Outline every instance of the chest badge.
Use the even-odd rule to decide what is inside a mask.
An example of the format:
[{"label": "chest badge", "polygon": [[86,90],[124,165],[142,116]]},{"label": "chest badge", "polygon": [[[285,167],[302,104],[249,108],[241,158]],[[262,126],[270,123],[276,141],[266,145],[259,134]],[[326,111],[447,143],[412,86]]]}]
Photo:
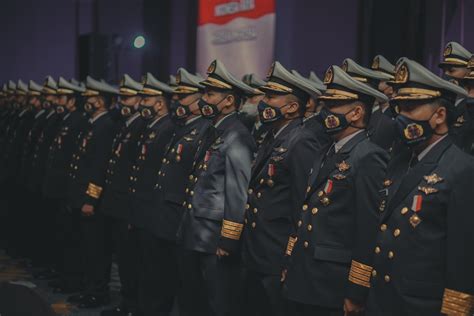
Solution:
[{"label": "chest badge", "polygon": [[341,180],[346,179],[346,176],[342,174],[337,174],[332,177],[337,180]]},{"label": "chest badge", "polygon": [[154,139],[156,136],[156,134],[157,133],[153,132],[149,135],[149,139]]},{"label": "chest badge", "polygon": [[426,194],[427,195],[434,193],[437,193],[438,191],[439,190],[433,187],[420,186],[419,185],[418,190]]},{"label": "chest badge", "polygon": [[425,176],[424,177],[425,181],[429,184],[433,185],[443,181],[444,179],[436,174],[437,173],[433,173],[433,174]]},{"label": "chest badge", "polygon": [[383,183],[384,187],[388,187],[394,182],[390,179],[385,179]]},{"label": "chest badge", "polygon": [[347,162],[343,160],[342,162],[338,163],[336,163],[336,166],[340,172],[344,172],[349,170],[351,166]]},{"label": "chest badge", "polygon": [[273,150],[281,154],[286,152],[288,149],[284,147],[278,147]]}]

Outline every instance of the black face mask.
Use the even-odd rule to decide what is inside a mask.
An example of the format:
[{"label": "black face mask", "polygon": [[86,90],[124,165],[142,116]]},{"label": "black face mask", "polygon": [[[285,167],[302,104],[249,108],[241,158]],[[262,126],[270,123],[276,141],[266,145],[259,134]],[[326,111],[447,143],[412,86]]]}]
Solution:
[{"label": "black face mask", "polygon": [[189,107],[192,104],[197,100],[200,98],[196,98],[190,103],[186,105],[181,104],[178,100],[172,100],[170,103],[170,110],[171,118],[175,123],[179,125],[183,125],[184,124],[186,119],[192,115],[192,113]]},{"label": "black face mask", "polygon": [[199,100],[198,105],[200,109],[201,113],[205,118],[212,119],[219,115],[221,111],[218,109],[218,105],[223,101],[224,101],[227,96],[226,96],[220,100],[217,104],[210,104],[206,102],[202,99]]},{"label": "black face mask", "polygon": [[275,107],[272,106],[262,100],[263,101],[260,101],[257,107],[259,115],[260,121],[263,124],[269,124],[282,120],[284,117],[283,112],[282,114],[281,109],[289,105],[289,103],[285,104],[281,108]]},{"label": "black face mask", "polygon": [[121,114],[123,118],[128,118],[137,112],[136,111],[134,107],[135,106],[128,106],[121,104],[119,104],[120,110],[120,114]]},{"label": "black face mask", "polygon": [[[430,139],[435,132],[429,123],[430,120],[436,112],[435,110],[428,120],[414,120],[407,117],[401,114],[398,115],[395,119],[396,124],[399,136],[403,141],[405,145],[412,148],[425,142]],[[445,135],[443,134],[436,134],[438,135]]]},{"label": "black face mask", "polygon": [[346,115],[355,110],[353,108],[347,112],[343,114],[335,113],[331,111],[325,107],[322,107],[317,117],[319,121],[324,127],[326,133],[330,135],[334,135],[347,128],[352,125],[346,120]]},{"label": "black face mask", "polygon": [[153,118],[157,115],[157,113],[153,106],[146,106],[140,105],[139,107],[139,111],[141,115],[145,120],[149,120]]}]

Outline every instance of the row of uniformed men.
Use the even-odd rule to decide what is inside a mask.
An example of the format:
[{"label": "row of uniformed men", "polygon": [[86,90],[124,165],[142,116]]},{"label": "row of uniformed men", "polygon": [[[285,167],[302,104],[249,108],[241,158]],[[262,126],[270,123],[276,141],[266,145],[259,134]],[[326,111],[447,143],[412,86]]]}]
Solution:
[{"label": "row of uniformed men", "polygon": [[[394,66],[378,55],[369,70],[346,58],[342,67],[330,66],[322,82],[313,75],[309,80],[275,62],[264,83],[250,75],[239,81],[218,60],[211,63],[206,80],[179,69],[174,88],[159,82],[148,74],[141,85],[125,75],[119,90],[88,77],[85,89],[60,79],[56,88],[50,78],[38,92],[69,112],[51,143],[43,188],[45,198],[50,167],[56,155],[63,160],[57,176],[64,181],[53,191],[64,190],[52,199],[80,225],[80,240],[84,246],[84,292],[70,299],[87,308],[106,302],[112,248],[117,252],[124,303],[108,314],[168,314],[178,293],[181,315],[332,315],[365,313],[371,315],[471,314],[474,303],[472,285],[474,256],[468,248],[474,238],[470,228],[474,161],[453,142],[472,154],[471,115],[473,80],[471,53],[453,41],[447,45],[441,66],[457,84],[441,79],[413,60],[402,58]],[[84,128],[67,126],[79,94],[86,96],[84,108],[91,118]],[[120,95],[120,112],[127,120],[115,124],[111,107],[115,95]],[[248,124],[252,132],[241,123],[251,116],[252,102],[257,102],[258,122]],[[13,129],[21,131],[23,108],[4,120],[7,131],[12,118],[21,121]],[[64,266],[65,277],[79,271]],[[237,112],[244,97],[249,100],[242,108],[244,114]],[[32,83],[25,93],[35,91]],[[64,249],[71,250],[72,239]],[[454,138],[447,133],[454,129]]]}]

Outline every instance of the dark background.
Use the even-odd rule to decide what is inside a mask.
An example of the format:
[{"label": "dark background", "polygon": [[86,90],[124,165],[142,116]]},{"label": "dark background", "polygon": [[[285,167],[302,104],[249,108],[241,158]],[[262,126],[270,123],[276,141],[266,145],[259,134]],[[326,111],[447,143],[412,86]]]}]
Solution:
[{"label": "dark background", "polygon": [[[164,80],[181,65],[193,71],[195,66],[196,21],[198,0],[11,0],[0,2],[0,82],[17,79],[42,81],[46,75],[82,78],[88,73],[115,82],[118,74],[127,73],[138,80],[144,72],[151,72]],[[296,69],[306,74],[312,69],[321,75],[330,64],[341,64],[344,57],[350,57],[365,65],[369,65],[373,56],[380,53],[394,62],[401,56],[407,56],[419,61],[435,71],[446,41],[456,40],[474,52],[474,0],[276,0],[276,21],[275,58],[289,68]],[[133,38],[143,34],[148,42],[143,49],[132,48]]]}]

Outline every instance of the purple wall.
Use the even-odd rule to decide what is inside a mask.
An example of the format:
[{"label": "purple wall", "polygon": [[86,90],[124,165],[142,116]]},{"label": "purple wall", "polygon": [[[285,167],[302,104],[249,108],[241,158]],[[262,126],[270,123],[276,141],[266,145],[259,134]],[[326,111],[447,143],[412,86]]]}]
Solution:
[{"label": "purple wall", "polygon": [[[171,6],[170,42],[160,48],[170,51],[163,60],[158,62],[160,69],[142,69],[144,50],[133,49],[131,45],[133,38],[144,31],[144,0],[98,0],[98,24],[94,16],[94,0],[16,0],[0,2],[0,26],[2,42],[0,50],[0,84],[9,79],[33,79],[41,82],[46,75],[73,77],[77,77],[77,34],[86,34],[96,30],[101,34],[116,35],[122,38],[122,49],[120,53],[119,73],[127,73],[137,79],[147,70],[174,73],[180,65],[194,71],[194,39],[196,34],[191,17],[195,14],[195,0],[157,0],[157,7],[169,1]],[[358,9],[359,1],[339,0],[324,1],[308,0],[275,0],[277,5],[275,59],[290,69],[296,69],[306,74],[313,69],[321,76],[330,64],[340,64],[344,57],[356,58],[359,51],[358,20]],[[440,58],[442,30],[441,18],[443,1],[447,3],[447,15],[445,31],[445,42],[452,40],[463,41],[467,48],[474,52],[474,20],[472,16],[474,9],[474,0],[430,0],[430,4],[426,11],[426,33],[424,37],[423,54],[427,66],[434,70]],[[464,28],[464,39],[460,37]],[[157,22],[161,20],[157,12]]]}]

